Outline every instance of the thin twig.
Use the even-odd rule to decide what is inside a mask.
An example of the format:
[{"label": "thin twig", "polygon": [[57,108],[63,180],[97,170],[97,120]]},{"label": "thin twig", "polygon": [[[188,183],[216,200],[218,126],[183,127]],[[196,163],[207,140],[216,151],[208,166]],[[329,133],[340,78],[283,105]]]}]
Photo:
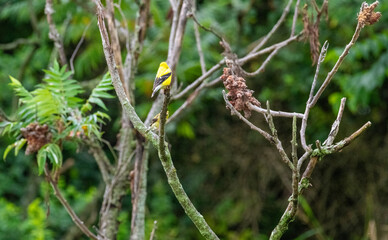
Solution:
[{"label": "thin twig", "polygon": [[245,63],[262,55],[273,51],[275,49],[284,47],[288,45],[299,38],[302,35],[303,31],[297,35],[290,37],[287,39],[283,41],[272,45],[257,52],[254,52],[250,53],[243,57],[238,59],[238,61],[237,61],[239,65],[244,65]]},{"label": "thin twig", "polygon": [[[279,111],[270,110],[270,114],[275,117],[280,117],[291,118],[295,117],[299,118],[303,118],[303,114],[299,113],[295,113]],[[248,107],[252,110],[260,113],[265,114],[267,113],[267,109],[262,108],[257,106],[250,103],[248,103]]]},{"label": "thin twig", "polygon": [[260,128],[256,126],[248,120],[240,113],[237,111],[229,101],[227,98],[226,93],[223,89],[222,94],[223,92],[224,101],[226,102],[227,106],[232,112],[232,113],[236,115],[252,129],[258,132],[265,138],[269,141],[269,142],[274,143],[274,138],[268,133]]},{"label": "thin twig", "polygon": [[157,222],[155,219],[153,226],[150,236],[150,240],[153,240],[157,227]]},{"label": "thin twig", "polygon": [[[172,5],[173,9],[173,17],[172,22],[169,39],[169,44],[168,55],[167,59],[171,59],[173,52],[174,45],[176,33],[179,20],[180,10],[182,6],[183,1],[180,1],[176,4],[170,4]],[[171,1],[169,2],[171,3]],[[169,62],[168,64],[170,64]]]},{"label": "thin twig", "polygon": [[190,91],[196,87],[209,77],[212,74],[219,69],[225,64],[225,60],[223,59],[216,64],[210,69],[209,70],[194,81],[183,90],[172,97],[172,100],[174,100],[178,99],[182,97]]},{"label": "thin twig", "polygon": [[254,53],[256,52],[264,46],[270,38],[276,32],[279,27],[284,21],[286,17],[290,10],[290,7],[293,1],[294,0],[289,0],[288,4],[286,6],[283,11],[281,16],[278,20],[277,22],[266,36],[261,40],[259,44],[250,51],[250,53]]},{"label": "thin twig", "polygon": [[295,7],[293,19],[291,30],[291,34],[290,35],[291,37],[294,36],[295,32],[296,24],[297,21],[299,8],[300,0],[297,0]]},{"label": "thin twig", "polygon": [[328,146],[332,144],[336,137],[339,130],[340,123],[342,118],[345,106],[346,100],[346,98],[342,98],[341,101],[341,102],[337,116],[336,120],[333,122],[330,133],[329,132],[328,138],[324,141],[323,145],[324,145]]},{"label": "thin twig", "polygon": [[328,74],[326,78],[321,86],[313,98],[311,102],[311,107],[313,107],[316,103],[322,94],[323,92],[329,84],[336,72],[338,71],[339,67],[342,63],[349,52],[350,48],[354,45],[358,38],[360,34],[362,27],[362,25],[358,22],[356,29],[350,42],[346,46],[344,50],[335,64],[333,68]]},{"label": "thin twig", "polygon": [[49,25],[49,38],[54,41],[55,46],[58,51],[59,55],[60,64],[63,66],[67,64],[67,60],[64,48],[63,41],[57,29],[53,20],[52,15],[55,12],[53,8],[53,1],[51,0],[46,0],[45,11],[45,13],[47,17],[47,21]]},{"label": "thin twig", "polygon": [[306,103],[306,106],[305,111],[303,115],[300,132],[301,142],[303,149],[307,152],[311,151],[309,145],[308,147],[306,141],[305,132],[307,127],[307,123],[310,111],[312,107],[311,103],[313,99],[316,84],[318,80],[318,77],[321,64],[324,60],[328,47],[328,41],[325,41],[324,45],[322,46],[320,54],[318,59],[315,73],[314,77],[310,91],[309,97]]},{"label": "thin twig", "polygon": [[281,49],[279,48],[275,48],[268,56],[261,65],[256,71],[250,73],[245,71],[244,70],[243,74],[249,77],[255,76],[256,75],[262,72],[264,72],[264,70],[266,66],[270,61],[278,52]]},{"label": "thin twig", "polygon": [[79,218],[74,211],[67,201],[63,196],[60,190],[59,189],[56,181],[54,181],[48,168],[46,164],[44,169],[46,177],[52,187],[54,191],[54,194],[64,207],[70,216],[72,220],[79,228],[85,235],[92,239],[97,240],[97,236],[94,234],[85,226],[83,221],[79,219]]},{"label": "thin twig", "polygon": [[92,140],[86,140],[86,142],[85,142],[89,148],[90,153],[92,154],[98,166],[102,176],[105,183],[105,184],[109,184],[113,170],[113,166],[112,166],[99,143]]},{"label": "thin twig", "polygon": [[306,152],[299,158],[297,166],[298,172],[300,172],[302,166],[305,160],[311,155],[311,151],[307,152]]},{"label": "thin twig", "polygon": [[86,33],[91,24],[91,21],[85,28],[82,34],[81,38],[72,54],[71,58],[70,59],[70,65],[71,71],[74,73],[75,72],[74,67],[74,61],[75,57],[77,54],[79,50],[79,49],[84,41]]},{"label": "thin twig", "polygon": [[279,138],[278,137],[277,130],[274,123],[273,118],[271,114],[270,106],[269,101],[266,102],[267,108],[267,113],[265,114],[265,118],[268,124],[272,134],[273,140],[274,140],[273,143],[277,149],[284,163],[286,163],[291,170],[294,171],[294,167],[292,162],[287,155],[285,151]]},{"label": "thin twig", "polygon": [[316,70],[313,81],[311,88],[309,97],[308,102],[310,102],[312,101],[318,77],[321,63],[323,62],[326,56],[326,55],[329,45],[328,41],[325,41],[325,42],[322,47],[321,50],[317,63]]},{"label": "thin twig", "polygon": [[189,15],[189,17],[193,18],[194,22],[200,27],[204,30],[213,34],[220,40],[224,39],[216,32],[213,29],[209,28],[208,28],[202,25],[198,20],[193,12],[192,11]]},{"label": "thin twig", "polygon": [[195,23],[193,26],[194,27],[194,31],[196,42],[198,53],[200,61],[201,68],[202,74],[205,74],[206,72],[206,65],[205,61],[204,56],[201,45],[200,33],[199,32],[198,27]]},{"label": "thin twig", "polygon": [[[362,26],[358,21],[356,29],[350,42],[346,46],[343,52],[333,67],[333,68],[328,74],[326,78],[321,86],[317,92],[312,98],[312,99],[307,101],[306,107],[300,131],[301,142],[302,146],[305,151],[309,151],[310,147],[308,146],[307,146],[305,134],[307,123],[308,118],[310,110],[314,107],[316,103],[328,85],[335,74],[338,70],[339,67],[349,52],[350,48],[354,45],[358,38],[361,30]],[[321,54],[322,52],[323,54],[325,45],[322,48]],[[313,90],[309,91],[313,93]]]},{"label": "thin twig", "polygon": [[20,45],[33,45],[38,44],[38,41],[36,40],[20,38],[12,42],[8,43],[4,43],[0,44],[0,49],[3,50],[11,50],[16,48]]}]

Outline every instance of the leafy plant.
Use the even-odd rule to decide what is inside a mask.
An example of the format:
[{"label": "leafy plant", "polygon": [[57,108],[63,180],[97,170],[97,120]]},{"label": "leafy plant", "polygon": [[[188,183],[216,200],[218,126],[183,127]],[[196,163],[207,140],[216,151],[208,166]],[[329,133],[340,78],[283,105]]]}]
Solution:
[{"label": "leafy plant", "polygon": [[101,81],[92,91],[89,98],[85,101],[77,96],[81,93],[84,92],[78,82],[70,77],[74,74],[66,70],[66,66],[60,68],[56,61],[51,69],[45,70],[46,76],[41,84],[37,85],[36,89],[30,92],[15,78],[10,77],[11,81],[10,85],[19,99],[19,107],[16,121],[5,121],[0,123],[0,128],[2,128],[2,134],[11,134],[18,139],[18,140],[8,146],[5,151],[3,157],[5,159],[11,150],[15,148],[15,155],[17,155],[21,148],[27,143],[26,155],[37,152],[37,160],[40,174],[42,173],[48,158],[54,169],[60,167],[62,163],[62,157],[61,148],[63,141],[78,141],[82,138],[101,138],[101,125],[105,124],[105,120],[110,120],[110,118],[106,113],[99,111],[92,112],[92,104],[96,104],[105,110],[108,110],[102,100],[104,98],[114,98],[107,92],[113,89],[109,74],[106,74]]}]

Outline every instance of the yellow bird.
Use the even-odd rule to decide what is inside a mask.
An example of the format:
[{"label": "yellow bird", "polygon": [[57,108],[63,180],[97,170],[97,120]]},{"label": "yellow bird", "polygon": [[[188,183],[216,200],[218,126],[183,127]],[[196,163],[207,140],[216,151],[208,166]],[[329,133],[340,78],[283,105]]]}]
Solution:
[{"label": "yellow bird", "polygon": [[[159,113],[152,119],[151,124],[151,126],[150,127],[152,131],[159,131],[160,121],[160,113]],[[169,111],[167,111],[166,114],[166,121],[169,117]]]},{"label": "yellow bird", "polygon": [[171,84],[172,74],[172,72],[166,62],[161,62],[158,70],[156,76],[153,87],[153,91],[151,97],[151,99],[158,90],[165,88]]}]

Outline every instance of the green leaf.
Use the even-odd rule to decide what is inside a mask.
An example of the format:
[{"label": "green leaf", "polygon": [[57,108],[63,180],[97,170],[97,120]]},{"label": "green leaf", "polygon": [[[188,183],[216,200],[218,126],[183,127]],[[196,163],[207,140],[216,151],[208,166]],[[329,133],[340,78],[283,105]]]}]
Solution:
[{"label": "green leaf", "polygon": [[4,152],[3,156],[3,160],[5,161],[8,154],[11,150],[15,147],[14,144],[10,144],[10,146],[9,144]]},{"label": "green leaf", "polygon": [[40,176],[43,172],[46,161],[47,156],[47,152],[46,152],[44,147],[42,147],[38,152],[37,156],[37,160],[38,166],[39,174]]},{"label": "green leaf", "polygon": [[26,101],[32,98],[32,94],[24,88],[20,82],[16,79],[11,76],[9,76],[11,81],[12,82],[8,84],[13,88],[13,89],[17,96],[18,95],[20,97],[20,101],[24,103]]},{"label": "green leaf", "polygon": [[100,98],[92,97],[94,98],[90,98],[89,101],[89,102],[94,103],[101,107],[102,108],[107,111],[107,109],[105,105],[101,99]]},{"label": "green leaf", "polygon": [[14,147],[15,149],[15,156],[17,156],[17,154],[18,154],[20,150],[24,145],[27,141],[27,140],[23,138],[17,141],[12,144],[8,145],[5,151],[4,150],[3,159],[5,161],[8,154]]},{"label": "green leaf", "polygon": [[53,165],[54,168],[58,168],[62,165],[63,159],[62,153],[59,146],[57,144],[53,143],[49,143],[45,145],[39,150],[37,157],[39,172],[39,176],[42,172],[43,173],[45,162],[46,164],[47,158],[48,158]]},{"label": "green leaf", "polygon": [[81,111],[83,113],[90,111],[92,107],[90,103],[93,103],[99,106],[105,110],[107,110],[106,106],[105,105],[101,99],[104,98],[114,98],[114,96],[106,92],[112,90],[113,90],[112,81],[111,83],[111,78],[108,71],[107,75],[106,73],[103,78],[97,86],[93,89],[91,94],[85,104],[82,106]]},{"label": "green leaf", "polygon": [[15,156],[17,156],[20,150],[25,144],[27,141],[26,139],[22,138],[22,139],[14,143],[15,147]]}]

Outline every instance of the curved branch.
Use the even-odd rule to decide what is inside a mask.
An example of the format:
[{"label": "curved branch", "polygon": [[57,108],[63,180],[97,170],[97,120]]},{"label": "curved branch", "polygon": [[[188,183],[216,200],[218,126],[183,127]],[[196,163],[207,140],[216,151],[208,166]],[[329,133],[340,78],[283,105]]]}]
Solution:
[{"label": "curved branch", "polygon": [[74,211],[62,194],[58,187],[57,182],[53,180],[49,171],[47,165],[46,165],[44,170],[46,177],[48,180],[54,191],[54,193],[57,198],[65,208],[68,213],[73,221],[85,235],[94,240],[97,240],[97,236],[94,234],[85,226],[83,221],[79,219],[79,218]]}]

